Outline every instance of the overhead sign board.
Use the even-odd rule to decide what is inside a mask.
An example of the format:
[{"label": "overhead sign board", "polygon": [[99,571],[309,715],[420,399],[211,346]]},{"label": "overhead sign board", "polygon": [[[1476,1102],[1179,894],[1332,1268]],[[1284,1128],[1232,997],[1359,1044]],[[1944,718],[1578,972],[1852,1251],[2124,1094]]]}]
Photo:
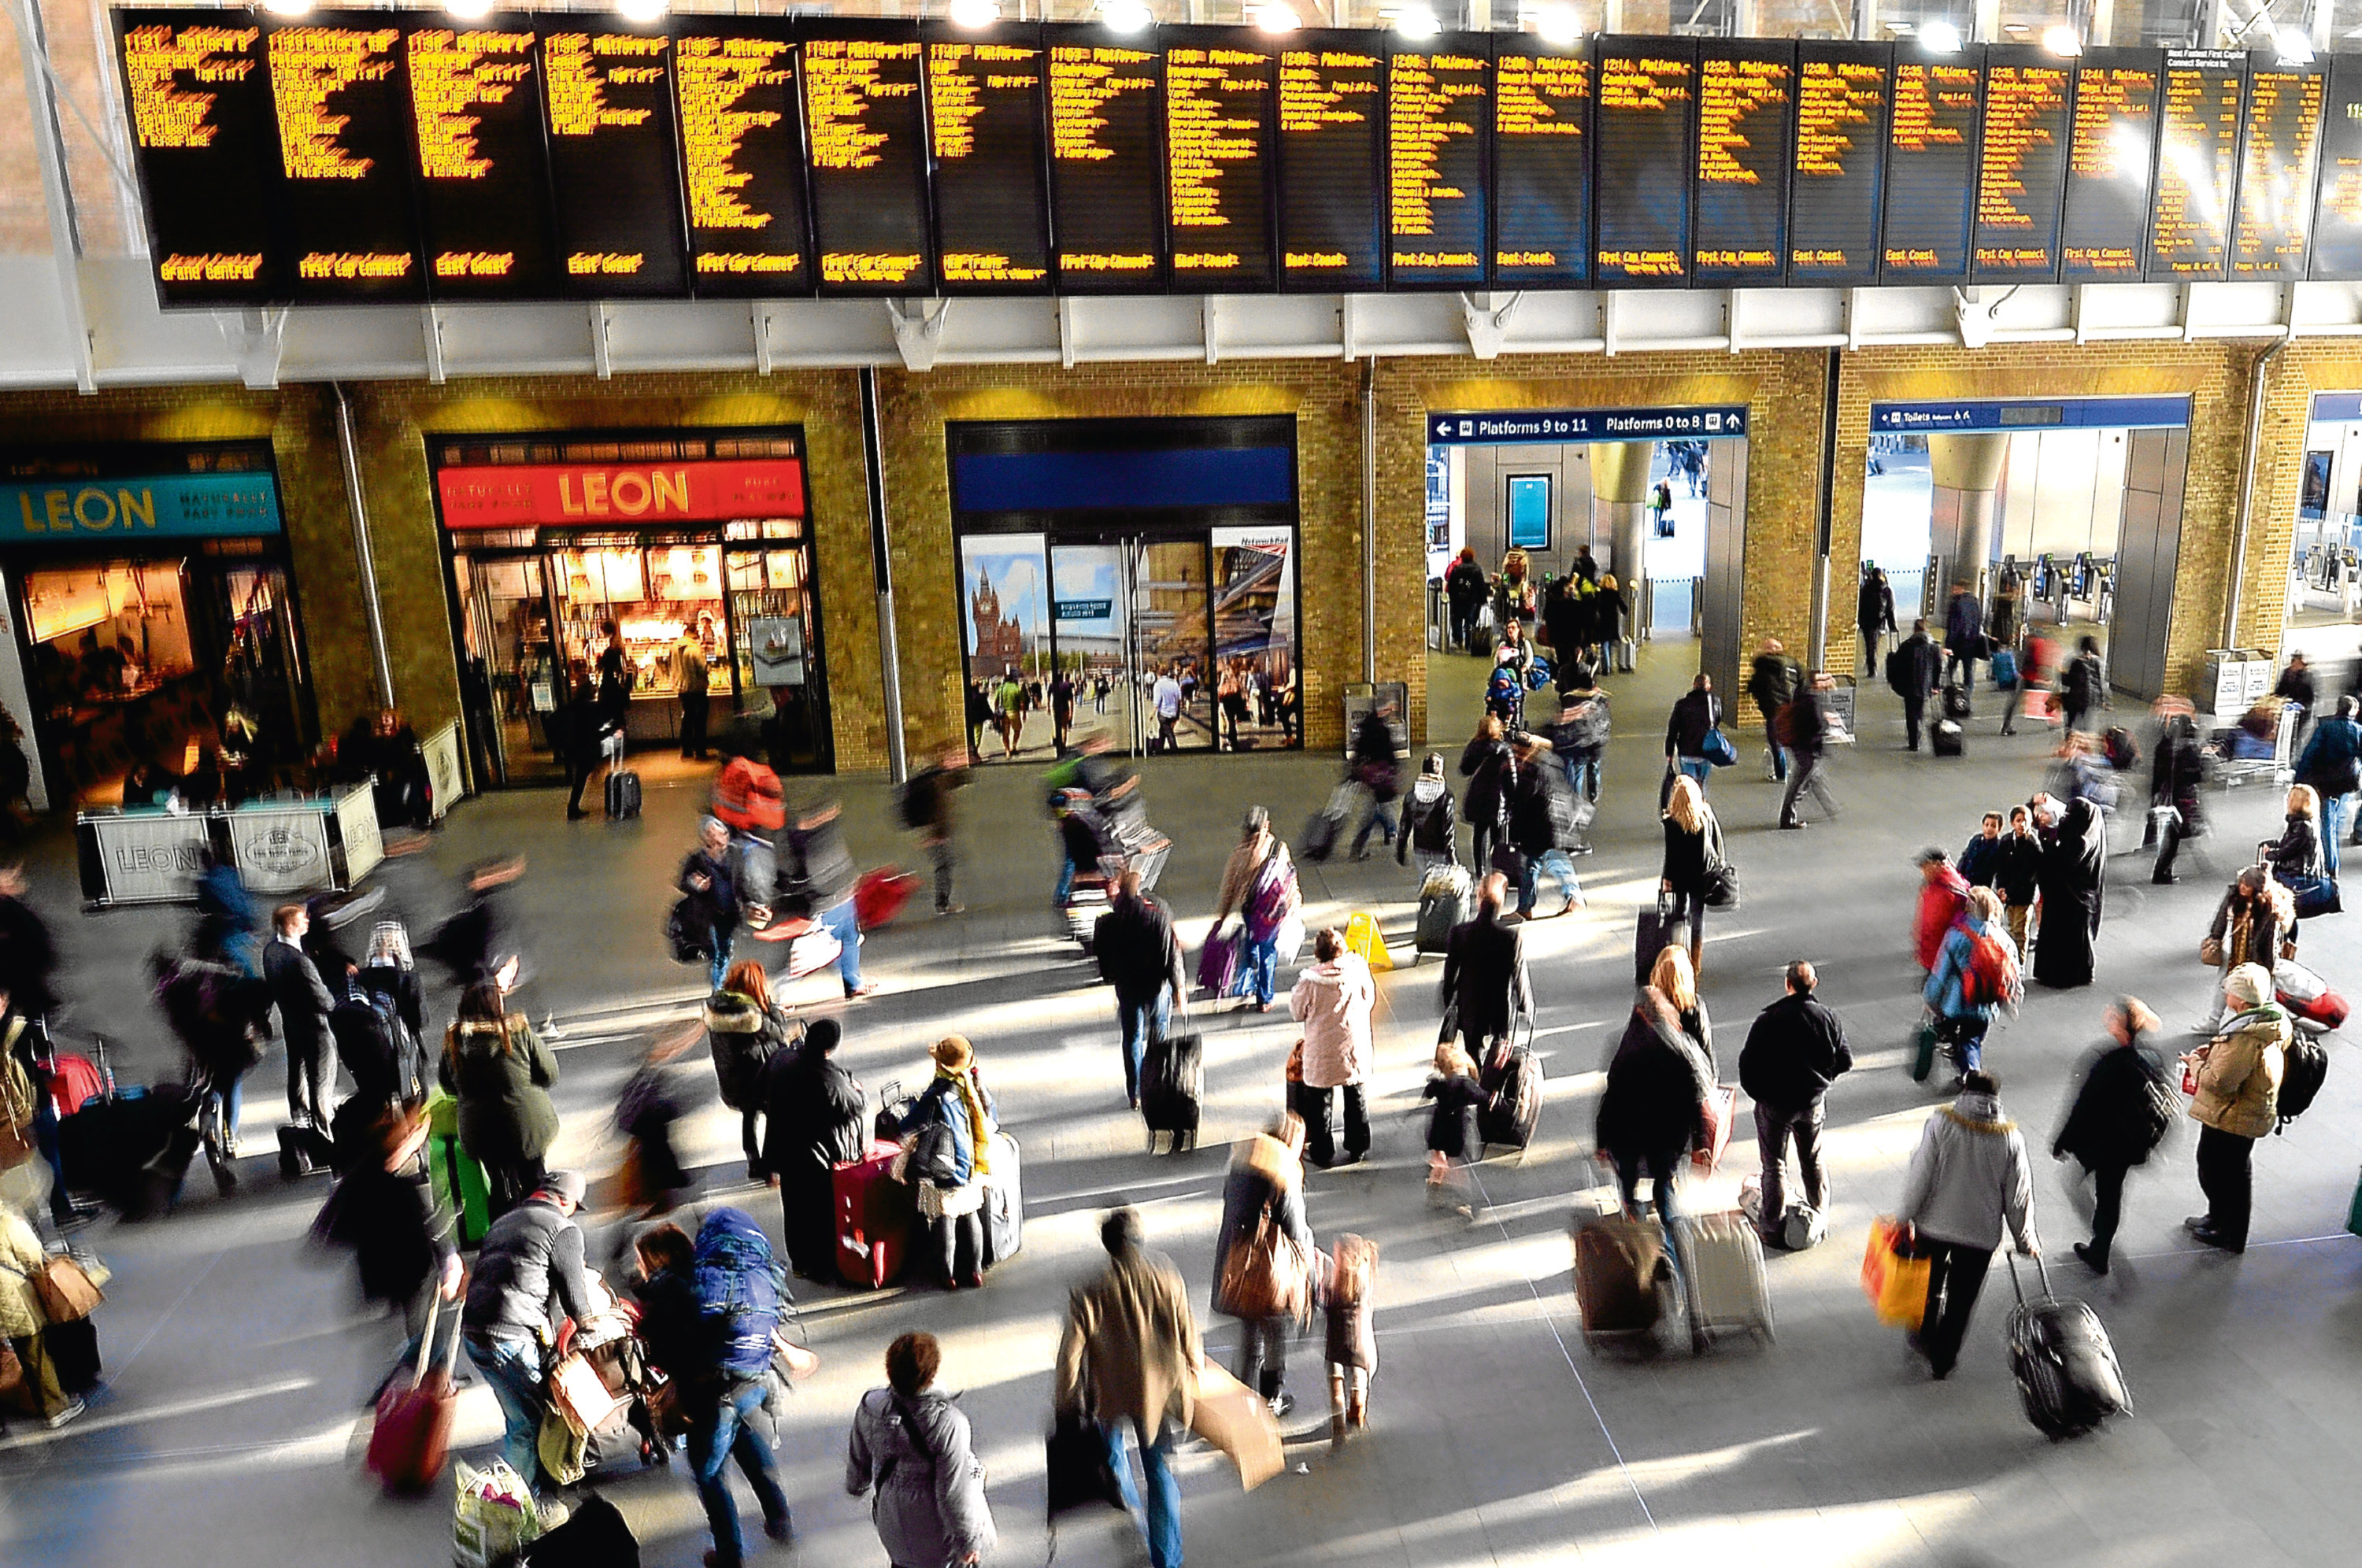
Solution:
[{"label": "overhead sign board", "polygon": [[1746,434],[1746,405],[1564,410],[1517,410],[1474,413],[1430,413],[1428,417],[1429,441],[1439,445],[1478,445],[1645,441],[1663,439],[1743,437]]}]

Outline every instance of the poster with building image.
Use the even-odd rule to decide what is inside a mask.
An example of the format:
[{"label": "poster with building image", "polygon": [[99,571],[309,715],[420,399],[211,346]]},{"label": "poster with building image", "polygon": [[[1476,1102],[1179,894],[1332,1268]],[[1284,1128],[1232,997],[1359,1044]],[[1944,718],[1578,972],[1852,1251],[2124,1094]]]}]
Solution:
[{"label": "poster with building image", "polygon": [[1053,727],[1047,706],[1050,655],[1048,584],[1045,576],[1045,538],[1039,533],[1016,535],[971,535],[961,540],[961,610],[969,678],[967,703],[972,742],[988,760],[1023,756],[1049,756],[1054,749]]},{"label": "poster with building image", "polygon": [[1226,750],[1300,746],[1302,736],[1293,563],[1295,531],[1286,526],[1211,529],[1218,723]]}]

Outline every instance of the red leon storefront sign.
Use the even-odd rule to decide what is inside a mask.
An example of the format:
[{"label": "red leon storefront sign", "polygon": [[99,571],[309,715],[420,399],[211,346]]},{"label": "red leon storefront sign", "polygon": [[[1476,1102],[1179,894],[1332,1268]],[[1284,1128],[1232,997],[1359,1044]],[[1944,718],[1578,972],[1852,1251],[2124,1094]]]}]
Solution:
[{"label": "red leon storefront sign", "polygon": [[436,480],[446,526],[456,529],[685,521],[689,522],[803,516],[804,503],[800,460],[786,459],[668,462],[609,466],[546,465],[458,466],[438,469]]}]

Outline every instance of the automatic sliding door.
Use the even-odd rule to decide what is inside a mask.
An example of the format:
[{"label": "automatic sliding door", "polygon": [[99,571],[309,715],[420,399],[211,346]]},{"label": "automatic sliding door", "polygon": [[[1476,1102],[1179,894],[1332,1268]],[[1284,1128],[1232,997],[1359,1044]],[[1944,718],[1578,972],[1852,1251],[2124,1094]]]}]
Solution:
[{"label": "automatic sliding door", "polygon": [[1153,751],[1201,751],[1215,746],[1214,712],[1216,693],[1212,669],[1207,546],[1203,535],[1179,541],[1142,540],[1131,547],[1133,574],[1130,607],[1134,654],[1146,724],[1146,749]]},{"label": "automatic sliding door", "polygon": [[1297,662],[1293,528],[1217,528],[1210,531],[1218,714],[1223,746],[1231,750],[1284,748],[1300,745],[1302,733]]},{"label": "automatic sliding door", "polygon": [[1095,737],[1105,736],[1117,750],[1128,753],[1136,750],[1137,714],[1146,710],[1130,661],[1129,597],[1125,591],[1127,547],[1120,545],[1054,545],[1050,551],[1055,670],[1050,693],[1053,721],[1058,717],[1062,701],[1071,705],[1064,744],[1077,748]]}]

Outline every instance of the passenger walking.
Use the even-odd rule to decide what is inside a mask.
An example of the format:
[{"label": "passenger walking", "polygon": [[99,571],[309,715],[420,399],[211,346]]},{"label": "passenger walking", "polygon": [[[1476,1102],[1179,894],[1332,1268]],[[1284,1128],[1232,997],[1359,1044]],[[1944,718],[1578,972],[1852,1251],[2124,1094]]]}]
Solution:
[{"label": "passenger walking", "polygon": [[1158,676],[1152,690],[1152,705],[1159,726],[1154,749],[1170,754],[1178,748],[1176,730],[1181,715],[1185,699],[1183,689],[1171,669],[1167,668]]},{"label": "passenger walking", "polygon": [[[2202,798],[2203,760],[2193,720],[2184,712],[2168,717],[2152,761],[2151,810],[2168,812],[2161,829],[2159,851],[2152,870],[2152,883],[2170,886],[2179,880],[2174,868],[2181,844],[2203,833]],[[2327,851],[2334,860],[2334,846]]]},{"label": "passenger walking", "polygon": [[1595,635],[1600,647],[1600,667],[1605,669],[1613,658],[1615,668],[1628,673],[1632,669],[1631,652],[1624,629],[1633,613],[1615,573],[1603,573],[1594,602],[1597,619]]},{"label": "passenger walking", "polygon": [[48,1263],[49,1255],[27,1217],[5,1199],[0,1199],[0,1339],[6,1340],[22,1371],[25,1385],[15,1397],[31,1401],[35,1412],[51,1430],[64,1426],[85,1413],[85,1402],[64,1392],[46,1342],[47,1317],[30,1277]]},{"label": "passenger walking", "polygon": [[2149,1043],[2161,1027],[2156,1015],[2136,998],[2120,997],[2107,1010],[2103,1026],[2112,1043],[2093,1057],[2051,1149],[2055,1159],[2078,1161],[2094,1185],[2095,1201],[2091,1242],[2074,1243],[2072,1253],[2098,1275],[2110,1272],[2112,1242],[2120,1220],[2124,1185],[2130,1167],[2145,1163],[2172,1125],[2177,1099],[2167,1080],[2164,1065]]},{"label": "passenger walking", "polygon": [[2092,801],[2079,798],[2062,804],[2046,794],[2037,794],[2029,805],[2044,836],[2040,878],[2043,917],[2032,977],[2045,987],[2063,988],[2091,984],[2093,974],[2093,945],[2100,925],[2106,849],[2104,821]]},{"label": "passenger walking", "polygon": [[766,1110],[763,1163],[780,1190],[784,1239],[791,1267],[799,1277],[832,1283],[837,1278],[833,1176],[835,1165],[860,1159],[868,1148],[865,1090],[854,1075],[833,1058],[842,1032],[835,1020],[814,1020],[799,1042],[778,1052],[763,1068],[760,1088]]},{"label": "passenger walking", "polygon": [[1681,1217],[1675,1196],[1676,1178],[1694,1150],[1706,1145],[1707,1097],[1716,1082],[1710,1018],[1696,993],[1690,964],[1679,947],[1667,947],[1658,955],[1609,1062],[1595,1119],[1595,1146],[1613,1161],[1625,1213],[1637,1218],[1642,1211],[1637,1194],[1639,1182],[1645,1174],[1652,1183],[1654,1205],[1669,1233]]},{"label": "passenger walking", "polygon": [[1995,854],[1994,888],[2003,900],[2005,921],[2022,967],[2030,960],[2034,933],[2034,912],[2038,893],[2043,847],[2034,830],[2031,811],[2020,805],[2009,812],[2009,828]]},{"label": "passenger walking", "polygon": [[764,1135],[758,1124],[766,1110],[762,1082],[767,1066],[780,1051],[789,1049],[802,1032],[801,1026],[772,998],[768,975],[759,962],[746,959],[733,966],[703,1007],[701,1017],[720,1096],[725,1107],[738,1112],[749,1180],[762,1182],[770,1175],[763,1157]]},{"label": "passenger walking", "polygon": [[858,1403],[848,1442],[845,1485],[849,1496],[872,1495],[871,1518],[892,1568],[941,1568],[977,1563],[997,1545],[997,1534],[986,1493],[984,1466],[975,1455],[969,1419],[951,1397],[933,1387],[943,1360],[939,1342],[931,1333],[903,1333],[890,1343],[884,1357],[888,1386],[866,1393]]},{"label": "passenger walking", "polygon": [[1300,888],[1286,845],[1272,833],[1265,807],[1251,806],[1242,824],[1242,837],[1226,860],[1213,930],[1218,932],[1232,911],[1240,912],[1246,940],[1241,961],[1244,972],[1241,993],[1259,1011],[1269,1011],[1275,991],[1278,943],[1283,930],[1291,926],[1301,902]]},{"label": "passenger walking", "polygon": [[514,989],[521,981],[523,966],[504,889],[522,876],[525,865],[522,856],[507,855],[480,859],[468,867],[462,907],[440,925],[423,951],[443,966],[453,987],[463,990],[482,982],[492,982],[502,992]]},{"label": "passenger walking", "polygon": [[2321,799],[2324,864],[2332,879],[2338,875],[2340,844],[2345,838],[2357,790],[2362,790],[2362,723],[2356,723],[2356,712],[2362,712],[2362,701],[2350,694],[2338,697],[2334,715],[2317,722],[2296,763],[2295,778],[2312,787]]},{"label": "passenger walking", "polygon": [[1834,822],[1841,812],[1825,778],[1827,720],[1825,693],[1834,688],[1833,679],[1817,671],[1804,679],[1794,698],[1779,712],[1774,722],[1785,735],[1792,772],[1783,801],[1780,823],[1782,829],[1801,830],[1805,824],[1797,807],[1804,793],[1810,790],[1828,821]]},{"label": "passenger walking", "polygon": [[1915,912],[1914,932],[1915,958],[1924,973],[1932,973],[1939,960],[1946,937],[1966,911],[1970,886],[1940,847],[1929,846],[1917,858],[1922,882]]},{"label": "passenger walking", "polygon": [[2061,685],[2061,697],[2066,729],[2070,734],[2092,726],[2091,714],[2107,705],[2107,684],[2095,637],[2086,635],[2080,638],[2078,655],[2067,667]]},{"label": "passenger walking", "polygon": [[281,905],[273,913],[274,940],[264,949],[263,968],[287,1052],[287,1093],[290,1121],[327,1133],[337,1099],[338,1063],[327,1018],[337,1003],[303,944],[311,919],[303,903]]},{"label": "passenger walking", "polygon": [[[1323,1168],[1360,1163],[1372,1143],[1363,1090],[1375,1059],[1370,1021],[1375,993],[1369,965],[1360,955],[1347,950],[1341,933],[1325,928],[1315,937],[1315,966],[1303,970],[1290,995],[1290,1016],[1304,1027],[1304,1079],[1308,1107],[1315,1109],[1303,1135],[1312,1162]],[[1331,1104],[1340,1088],[1344,1099],[1344,1145],[1341,1158],[1337,1152]]]},{"label": "passenger walking", "polygon": [[1977,661],[1986,656],[1981,602],[1967,581],[1955,581],[1947,605],[1945,644],[1947,660],[1943,679],[1947,684],[1957,682],[1972,690]]},{"label": "passenger walking", "polygon": [[[1235,1369],[1239,1381],[1265,1399],[1275,1417],[1285,1417],[1295,1402],[1284,1390],[1287,1339],[1308,1304],[1314,1240],[1302,1197],[1304,1124],[1290,1111],[1237,1148],[1224,1185],[1222,1215],[1214,1258],[1213,1312],[1239,1320],[1241,1337]],[[1282,1310],[1264,1309],[1276,1297]],[[1268,1251],[1264,1244],[1266,1227],[1271,1234]]]},{"label": "passenger walking", "polygon": [[1400,794],[1396,745],[1389,720],[1395,712],[1392,702],[1381,702],[1364,714],[1354,731],[1348,761],[1352,778],[1368,796],[1368,805],[1352,845],[1351,858],[1357,861],[1368,858],[1367,841],[1374,828],[1382,831],[1385,845],[1393,846],[1396,829],[1395,804]]},{"label": "passenger walking", "polygon": [[424,1113],[414,1108],[392,1107],[377,1114],[368,1126],[364,1146],[339,1181],[315,1230],[326,1242],[352,1251],[362,1300],[387,1309],[404,1335],[402,1346],[367,1402],[372,1406],[406,1366],[418,1363],[431,1371],[451,1353],[426,1340],[427,1320],[434,1303],[458,1300],[464,1277],[449,1214],[437,1213],[417,1157],[429,1131]]},{"label": "passenger walking", "polygon": [[1895,1213],[1916,1253],[1930,1259],[1929,1295],[1916,1345],[1937,1380],[1947,1377],[1955,1364],[1993,1252],[2000,1245],[2004,1221],[2023,1255],[2038,1255],[2030,1172],[2022,1134],[2000,1107],[1997,1077],[1978,1070],[1967,1075],[1957,1099],[1929,1115],[1909,1168]]},{"label": "passenger walking", "polygon": [[490,1383],[504,1419],[503,1457],[537,1496],[551,1484],[540,1466],[536,1442],[548,1407],[543,1357],[564,1319],[589,1320],[598,1306],[584,1259],[583,1235],[572,1218],[581,1205],[587,1184],[576,1171],[556,1171],[538,1179],[525,1198],[495,1219],[477,1255],[461,1316],[461,1333],[471,1360]]},{"label": "passenger walking", "polygon": [[1858,591],[1857,623],[1863,650],[1865,679],[1878,674],[1878,657],[1882,634],[1899,629],[1892,587],[1882,568],[1873,565],[1866,567]]},{"label": "passenger walking", "polygon": [[1677,768],[1703,792],[1714,765],[1704,756],[1707,739],[1718,727],[1722,712],[1712,690],[1711,677],[1702,671],[1694,677],[1690,690],[1675,702],[1670,714],[1665,741],[1665,756],[1669,770]]},{"label": "passenger walking", "polygon": [[1506,726],[1497,716],[1488,713],[1480,720],[1474,734],[1462,751],[1458,772],[1469,780],[1462,801],[1462,816],[1472,826],[1472,863],[1479,876],[1492,867],[1491,853],[1501,836],[1506,821],[1507,792],[1515,778],[1515,760],[1506,738]]},{"label": "passenger walking", "polygon": [[1439,753],[1429,753],[1403,806],[1396,846],[1397,865],[1407,864],[1407,856],[1415,852],[1421,876],[1439,867],[1457,865],[1455,803],[1444,774],[1444,757]]},{"label": "passenger walking", "polygon": [[1669,935],[1673,922],[1685,920],[1689,928],[1689,964],[1694,972],[1700,965],[1708,872],[1721,861],[1721,830],[1697,783],[1686,775],[1673,779],[1662,819],[1664,847],[1659,891],[1666,917],[1665,930]]},{"label": "passenger walking", "polygon": [[1780,738],[1780,712],[1804,690],[1804,674],[1797,662],[1784,653],[1784,646],[1777,637],[1766,637],[1752,661],[1746,687],[1763,721],[1767,751],[1767,778],[1783,782],[1788,775],[1788,758]]},{"label": "passenger walking", "polygon": [[690,901],[683,924],[704,936],[709,966],[709,989],[721,992],[731,968],[732,951],[739,918],[739,902],[729,825],[710,815],[700,823],[700,844],[686,857],[676,880],[676,889]]},{"label": "passenger walking", "polygon": [[2196,1153],[2198,1179],[2208,1204],[2205,1213],[2186,1219],[2185,1227],[2201,1243],[2235,1253],[2244,1253],[2248,1239],[2252,1202],[2252,1154],[2256,1141],[2274,1130],[2293,1023],[2275,999],[2271,974],[2253,962],[2233,968],[2224,984],[2228,1013],[2218,1034],[2193,1052],[2197,1086],[2188,1114],[2202,1124]]},{"label": "passenger walking", "polygon": [[1739,1083],[1753,1102],[1761,1174],[1760,1228],[1768,1240],[1783,1235],[1785,1157],[1788,1144],[1794,1143],[1805,1206],[1818,1214],[1827,1210],[1827,1190],[1819,1151],[1827,1093],[1836,1079],[1852,1067],[1852,1057],[1842,1020],[1816,998],[1817,974],[1812,963],[1798,959],[1785,966],[1785,995],[1763,1010],[1751,1026],[1738,1061]]},{"label": "passenger walking", "polygon": [[1514,749],[1518,763],[1508,803],[1508,839],[1520,862],[1518,912],[1521,918],[1532,918],[1538,904],[1540,878],[1546,870],[1557,879],[1563,900],[1552,915],[1562,915],[1585,902],[1570,855],[1582,842],[1581,820],[1573,790],[1546,739],[1526,734]]},{"label": "passenger walking", "polygon": [[1378,1244],[1358,1235],[1347,1234],[1337,1238],[1324,1286],[1325,1347],[1330,1374],[1332,1445],[1343,1442],[1348,1429],[1365,1430],[1368,1424],[1368,1389],[1379,1360],[1372,1322],[1374,1272],[1379,1253]]},{"label": "passenger walking", "polygon": [[991,1171],[991,1140],[996,1128],[994,1101],[977,1077],[972,1046],[964,1036],[952,1033],[930,1048],[935,1076],[901,1122],[900,1132],[926,1143],[924,1130],[936,1125],[947,1129],[948,1182],[919,1172],[927,1150],[913,1151],[911,1177],[921,1219],[928,1224],[939,1282],[945,1290],[983,1287],[986,1259],[985,1188]]},{"label": "passenger walking", "polygon": [[1453,927],[1448,940],[1439,991],[1450,1037],[1453,1021],[1468,1057],[1480,1063],[1498,1042],[1507,1038],[1516,1019],[1533,1014],[1531,982],[1523,953],[1521,928],[1504,922],[1503,911],[1507,894],[1506,878],[1496,872],[1483,876],[1476,884],[1474,918]]},{"label": "passenger walking", "polygon": [[905,824],[915,831],[933,865],[934,882],[934,911],[939,916],[956,916],[966,911],[955,899],[956,820],[954,794],[969,783],[968,753],[957,747],[946,748],[935,764],[912,775],[903,787],[902,814]]},{"label": "passenger walking", "polygon": [[1937,686],[1942,656],[1928,636],[1926,620],[1915,620],[1911,634],[1889,655],[1886,667],[1886,681],[1903,701],[1906,731],[1906,750],[1918,752],[1926,701]]},{"label": "passenger walking", "polygon": [[1989,887],[1968,889],[1965,910],[1946,934],[1922,991],[1938,1040],[1948,1047],[1961,1077],[1980,1068],[1981,1047],[1995,1010],[2003,1005],[2014,1009],[2024,997],[2020,969],[2008,937],[1998,896]]},{"label": "passenger walking", "polygon": [[782,847],[791,854],[786,863],[794,867],[789,898],[800,903],[841,945],[836,966],[845,999],[854,1000],[874,994],[877,987],[863,980],[859,953],[861,940],[853,894],[857,873],[840,825],[841,809],[833,801],[818,801],[800,811]]},{"label": "passenger walking", "polygon": [[523,1015],[506,1013],[499,986],[488,982],[470,987],[460,998],[457,1018],[447,1030],[437,1079],[443,1088],[456,1097],[461,1150],[483,1167],[488,1187],[488,1210],[495,1220],[521,1202],[543,1180],[544,1161],[559,1131],[557,1115],[546,1090],[557,1081],[558,1067],[548,1047]]},{"label": "passenger walking", "polygon": [[1472,547],[1464,547],[1445,573],[1445,589],[1451,618],[1450,635],[1451,646],[1466,649],[1479,613],[1490,592],[1486,578]]},{"label": "passenger walking", "polygon": [[1432,1059],[1432,1071],[1422,1090],[1422,1100],[1432,1101],[1426,1143],[1429,1163],[1426,1183],[1429,1204],[1448,1206],[1473,1220],[1473,1208],[1466,1169],[1483,1152],[1479,1113],[1497,1103],[1499,1096],[1485,1088],[1477,1077],[1477,1066],[1460,1045],[1448,1039],[1437,1043]]},{"label": "passenger walking", "polygon": [[1110,908],[1097,921],[1092,946],[1103,978],[1115,991],[1128,1103],[1132,1110],[1139,1109],[1142,1068],[1148,1042],[1163,1038],[1174,1007],[1186,1001],[1188,982],[1179,943],[1169,913],[1142,889],[1139,872],[1128,869],[1119,875]]},{"label": "passenger walking", "polygon": [[1554,753],[1566,767],[1570,783],[1579,796],[1595,807],[1601,791],[1606,748],[1613,728],[1609,695],[1596,687],[1595,671],[1588,664],[1577,664],[1565,673],[1562,684],[1562,709],[1557,723],[1548,733]]}]

